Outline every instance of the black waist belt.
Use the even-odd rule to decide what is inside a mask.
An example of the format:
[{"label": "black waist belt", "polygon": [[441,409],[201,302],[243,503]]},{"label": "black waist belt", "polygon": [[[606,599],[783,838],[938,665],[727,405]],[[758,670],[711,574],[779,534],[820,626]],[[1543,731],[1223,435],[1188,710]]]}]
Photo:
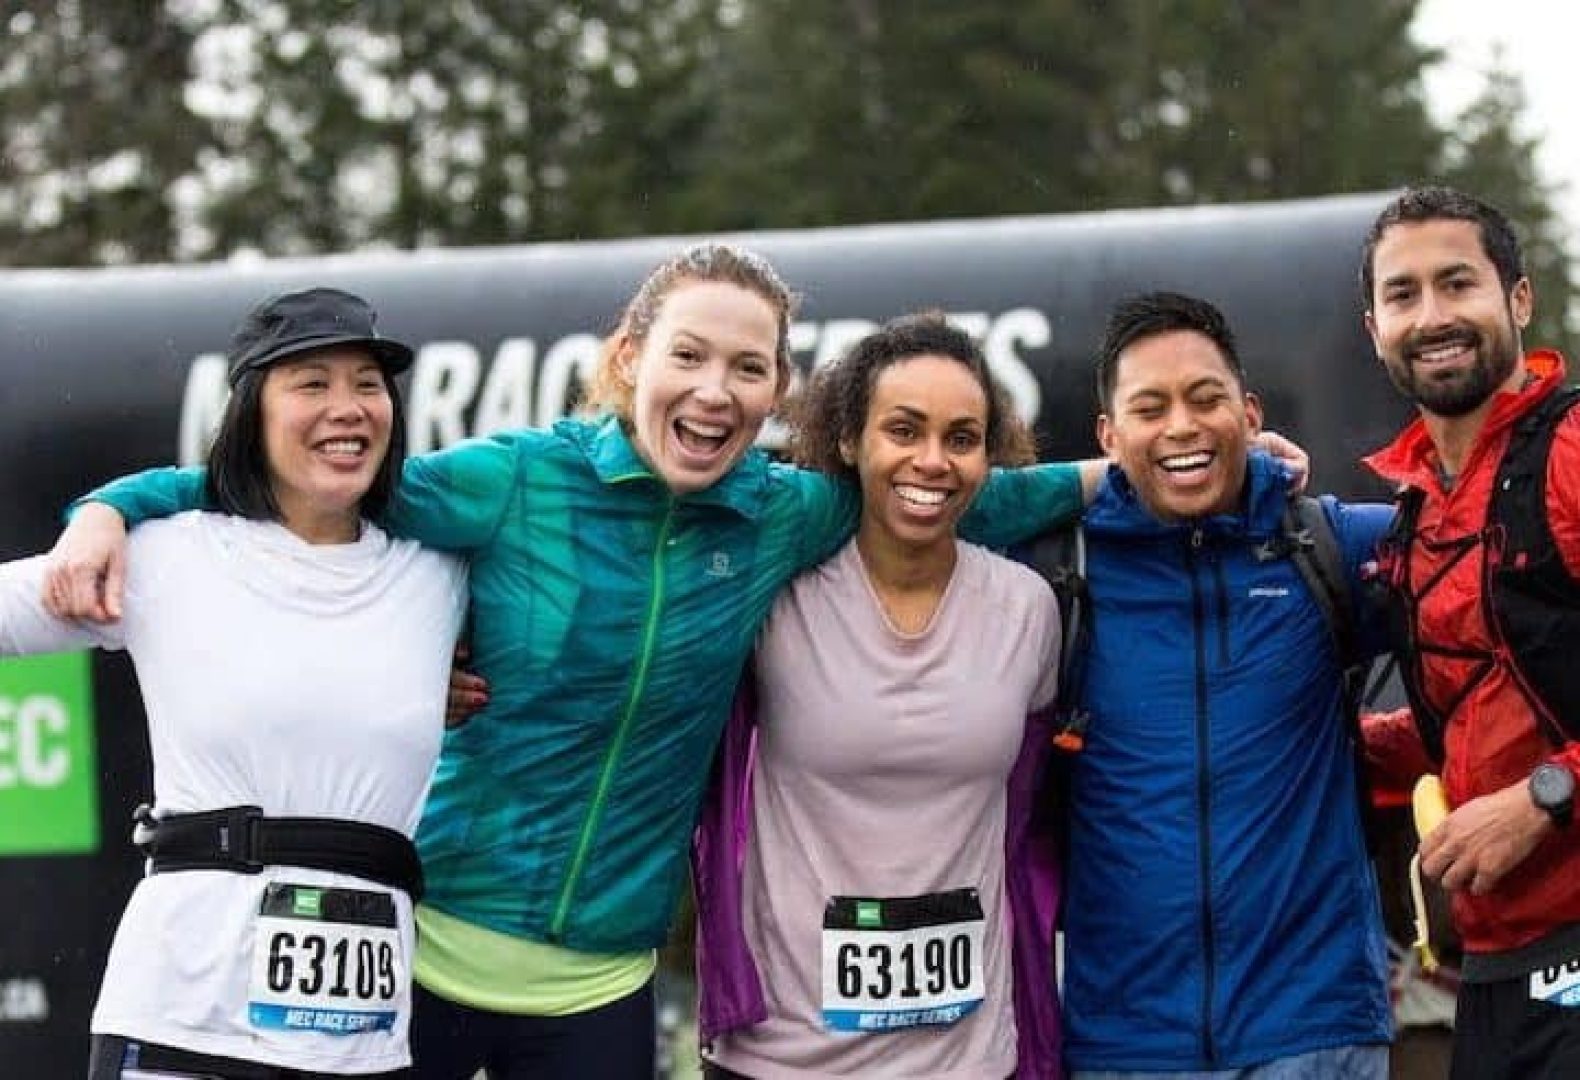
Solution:
[{"label": "black waist belt", "polygon": [[148,806],[140,806],[135,815],[134,842],[151,861],[151,874],[209,868],[256,875],[266,866],[292,866],[353,875],[406,891],[414,902],[422,896],[425,881],[413,841],[397,831],[367,823],[325,818],[265,817],[258,806],[242,806],[155,818]]}]

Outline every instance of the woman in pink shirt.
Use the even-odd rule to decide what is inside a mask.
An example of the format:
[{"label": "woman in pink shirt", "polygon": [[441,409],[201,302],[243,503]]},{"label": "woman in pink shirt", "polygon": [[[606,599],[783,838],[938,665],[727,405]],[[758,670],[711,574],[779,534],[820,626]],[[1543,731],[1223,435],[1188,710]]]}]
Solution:
[{"label": "woman in pink shirt", "polygon": [[1031,779],[1045,737],[1027,715],[1052,703],[1061,628],[1054,593],[1034,571],[956,538],[956,525],[993,466],[1030,460],[1030,439],[997,390],[976,343],[939,316],[896,319],[858,343],[842,361],[818,374],[802,404],[794,450],[798,463],[859,479],[863,498],[859,532],[838,554],[782,591],[758,640],[749,704],[739,707],[726,748],[723,777],[699,834],[697,880],[704,1057],[710,1076],[759,1080],[817,1076],[990,1078],[1058,1076],[1057,1004],[1051,964],[1052,911],[1057,887],[1049,851],[1034,850],[1028,828]]}]

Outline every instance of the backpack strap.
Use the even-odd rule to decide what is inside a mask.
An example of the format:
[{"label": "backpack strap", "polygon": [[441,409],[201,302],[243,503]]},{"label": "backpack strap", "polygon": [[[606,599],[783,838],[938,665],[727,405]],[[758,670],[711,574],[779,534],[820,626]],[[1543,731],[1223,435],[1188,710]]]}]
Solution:
[{"label": "backpack strap", "polygon": [[1308,496],[1292,496],[1285,509],[1283,527],[1290,555],[1322,613],[1339,662],[1346,672],[1359,661],[1358,640],[1348,570],[1336,536],[1318,499]]},{"label": "backpack strap", "polygon": [[1512,653],[1521,684],[1543,733],[1556,747],[1580,738],[1580,716],[1574,712],[1580,697],[1580,681],[1574,677],[1572,654],[1575,630],[1580,629],[1580,582],[1566,567],[1548,518],[1547,475],[1553,441],[1560,422],[1580,401],[1580,386],[1563,386],[1550,393],[1515,424],[1495,476],[1489,505],[1486,580],[1495,632]]},{"label": "backpack strap", "polygon": [[1022,561],[1040,574],[1052,588],[1058,604],[1061,628],[1055,731],[1051,742],[1059,749],[1075,753],[1083,748],[1089,713],[1079,704],[1085,659],[1090,641],[1091,610],[1086,577],[1086,544],[1083,527],[1078,522],[1037,535],[1021,552]]},{"label": "backpack strap", "polygon": [[1378,828],[1372,804],[1360,723],[1360,714],[1373,660],[1361,652],[1355,598],[1348,567],[1335,532],[1319,500],[1308,495],[1291,496],[1283,516],[1284,547],[1322,613],[1341,674],[1341,705],[1353,753],[1358,803],[1369,852],[1376,852]]}]

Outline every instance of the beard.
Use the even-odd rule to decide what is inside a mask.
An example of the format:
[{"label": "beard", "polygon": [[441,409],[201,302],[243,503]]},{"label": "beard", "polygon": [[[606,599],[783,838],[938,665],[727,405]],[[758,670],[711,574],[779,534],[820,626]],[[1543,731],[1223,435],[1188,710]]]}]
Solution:
[{"label": "beard", "polygon": [[[1511,318],[1490,337],[1471,327],[1414,337],[1404,343],[1399,357],[1389,359],[1385,366],[1395,387],[1424,411],[1443,418],[1456,418],[1473,412],[1486,402],[1511,376],[1520,358],[1520,347]],[[1419,370],[1415,361],[1421,352],[1449,343],[1461,343],[1470,347],[1474,354],[1469,366],[1449,371]]]}]

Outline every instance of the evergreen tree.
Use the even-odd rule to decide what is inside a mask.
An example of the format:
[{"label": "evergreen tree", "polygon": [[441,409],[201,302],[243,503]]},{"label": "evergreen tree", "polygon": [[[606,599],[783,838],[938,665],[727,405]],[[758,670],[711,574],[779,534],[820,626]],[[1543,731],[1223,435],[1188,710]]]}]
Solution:
[{"label": "evergreen tree", "polygon": [[865,0],[753,0],[727,41],[719,88],[720,114],[713,147],[719,170],[709,191],[721,226],[782,226],[1057,210],[1091,204],[1099,195],[1084,167],[1091,135],[1089,116],[1102,95],[1103,75],[1090,41],[1096,26],[1085,4],[969,4],[928,0],[902,6]]},{"label": "evergreen tree", "polygon": [[185,105],[192,32],[162,4],[128,4],[105,0],[28,0],[8,5],[0,31],[0,118],[0,259],[15,265],[67,265],[170,260],[183,254],[181,212],[176,202],[210,137],[206,124]]},{"label": "evergreen tree", "polygon": [[1555,209],[1556,193],[1541,177],[1536,158],[1541,138],[1520,133],[1526,111],[1526,95],[1520,80],[1508,71],[1499,55],[1481,93],[1454,123],[1440,179],[1491,201],[1511,217],[1520,235],[1537,300],[1533,323],[1524,335],[1527,345],[1557,347],[1572,357],[1580,337],[1573,271],[1566,245],[1567,227]]},{"label": "evergreen tree", "polygon": [[212,204],[211,219],[221,249],[248,242],[269,251],[332,250],[377,242],[399,246],[475,244],[655,231],[668,223],[647,211],[691,188],[685,151],[702,127],[706,98],[695,89],[696,58],[717,47],[717,3],[693,0],[638,4],[617,0],[472,0],[459,7],[399,3],[348,5],[330,0],[228,0],[226,17],[252,41],[250,80],[259,108],[226,133],[234,181]]},{"label": "evergreen tree", "polygon": [[0,247],[7,261],[62,264],[214,257],[249,248],[272,254],[812,225],[1308,196],[1446,179],[1504,205],[1525,229],[1541,304],[1532,340],[1570,344],[1561,319],[1574,284],[1552,192],[1537,181],[1518,79],[1495,71],[1480,99],[1445,131],[1426,111],[1422,75],[1439,57],[1410,38],[1418,0],[1333,0],[1324,6],[1269,0],[987,0],[912,0],[462,0],[449,6],[399,0],[363,5],[324,0],[16,0],[1,26]]},{"label": "evergreen tree", "polygon": [[583,105],[561,155],[565,176],[562,222],[564,235],[593,237],[705,231],[719,226],[704,189],[714,161],[709,136],[717,111],[717,83],[712,74],[723,50],[730,0],[649,0],[645,3],[621,3],[616,0],[597,7],[597,48],[584,53],[578,77],[585,81]]},{"label": "evergreen tree", "polygon": [[1443,139],[1427,113],[1421,75],[1436,56],[1408,36],[1418,0],[1336,0],[1322,5],[1285,3],[1280,0],[1129,0],[1110,10],[1116,44],[1111,67],[1114,77],[1105,94],[1108,131],[1101,144],[1100,172],[1120,205],[1257,200],[1387,188],[1435,161]]}]

